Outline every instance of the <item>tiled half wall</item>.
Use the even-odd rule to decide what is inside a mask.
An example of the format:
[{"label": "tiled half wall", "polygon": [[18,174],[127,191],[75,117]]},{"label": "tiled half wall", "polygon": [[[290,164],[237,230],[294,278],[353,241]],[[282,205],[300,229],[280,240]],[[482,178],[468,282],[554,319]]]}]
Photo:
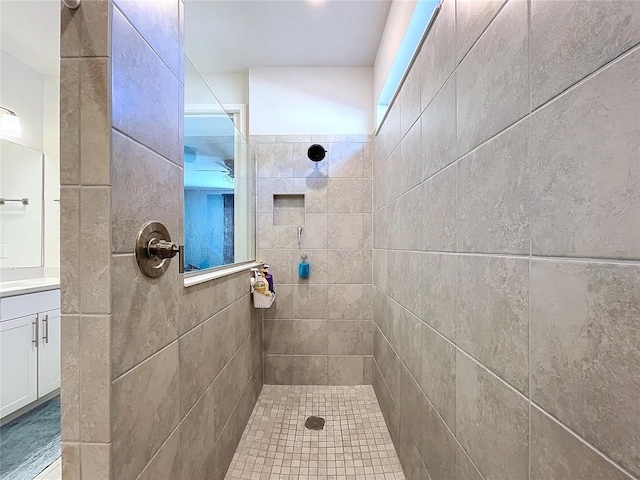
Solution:
[{"label": "tiled half wall", "polygon": [[107,1],[85,0],[75,12],[62,6],[61,104],[62,358],[62,467],[64,480],[178,480],[209,479],[222,480],[262,387],[261,316],[252,308],[248,271],[184,289],[176,258],[162,277],[150,280],[139,271],[133,252],[137,231],[147,220],[164,222],[175,242],[182,243],[183,181],[182,153],[183,77],[183,5],[181,1]]}]

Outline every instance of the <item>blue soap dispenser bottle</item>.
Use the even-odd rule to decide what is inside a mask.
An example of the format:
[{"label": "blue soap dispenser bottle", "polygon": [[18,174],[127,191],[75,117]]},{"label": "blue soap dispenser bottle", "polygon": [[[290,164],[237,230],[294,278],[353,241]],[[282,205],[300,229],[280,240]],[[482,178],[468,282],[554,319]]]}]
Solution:
[{"label": "blue soap dispenser bottle", "polygon": [[306,258],[307,260],[307,256],[306,254],[302,254],[302,260],[299,264],[299,277],[305,279],[309,277],[310,271],[310,266],[308,262],[307,264]]}]

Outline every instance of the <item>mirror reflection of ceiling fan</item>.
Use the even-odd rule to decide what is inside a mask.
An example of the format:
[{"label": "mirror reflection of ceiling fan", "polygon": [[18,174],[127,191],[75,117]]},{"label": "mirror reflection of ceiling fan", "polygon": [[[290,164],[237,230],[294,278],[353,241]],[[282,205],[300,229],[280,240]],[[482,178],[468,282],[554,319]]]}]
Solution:
[{"label": "mirror reflection of ceiling fan", "polygon": [[223,173],[225,178],[230,182],[233,182],[234,176],[234,163],[233,159],[225,159],[224,161],[220,160],[214,160],[215,164],[221,168],[215,168],[209,169],[205,168],[201,169],[196,169],[197,172],[216,172]]}]

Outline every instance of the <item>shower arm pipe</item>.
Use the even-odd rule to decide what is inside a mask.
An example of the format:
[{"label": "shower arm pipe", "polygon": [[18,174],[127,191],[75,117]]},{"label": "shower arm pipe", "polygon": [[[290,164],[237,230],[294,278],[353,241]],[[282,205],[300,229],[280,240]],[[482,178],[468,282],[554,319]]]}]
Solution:
[{"label": "shower arm pipe", "polygon": [[62,0],[63,4],[68,8],[74,10],[76,9],[80,6],[81,0]]}]

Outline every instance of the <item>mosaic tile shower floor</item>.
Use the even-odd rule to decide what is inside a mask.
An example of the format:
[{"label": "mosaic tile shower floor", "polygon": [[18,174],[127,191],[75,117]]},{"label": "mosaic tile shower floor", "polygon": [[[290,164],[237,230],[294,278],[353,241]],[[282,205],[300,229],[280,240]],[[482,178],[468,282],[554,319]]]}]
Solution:
[{"label": "mosaic tile shower floor", "polygon": [[[265,385],[250,418],[226,476],[226,480],[405,480],[404,475],[372,386],[281,386]],[[307,430],[304,425],[306,418],[313,415],[323,417],[326,421],[324,429],[319,431]]]}]

